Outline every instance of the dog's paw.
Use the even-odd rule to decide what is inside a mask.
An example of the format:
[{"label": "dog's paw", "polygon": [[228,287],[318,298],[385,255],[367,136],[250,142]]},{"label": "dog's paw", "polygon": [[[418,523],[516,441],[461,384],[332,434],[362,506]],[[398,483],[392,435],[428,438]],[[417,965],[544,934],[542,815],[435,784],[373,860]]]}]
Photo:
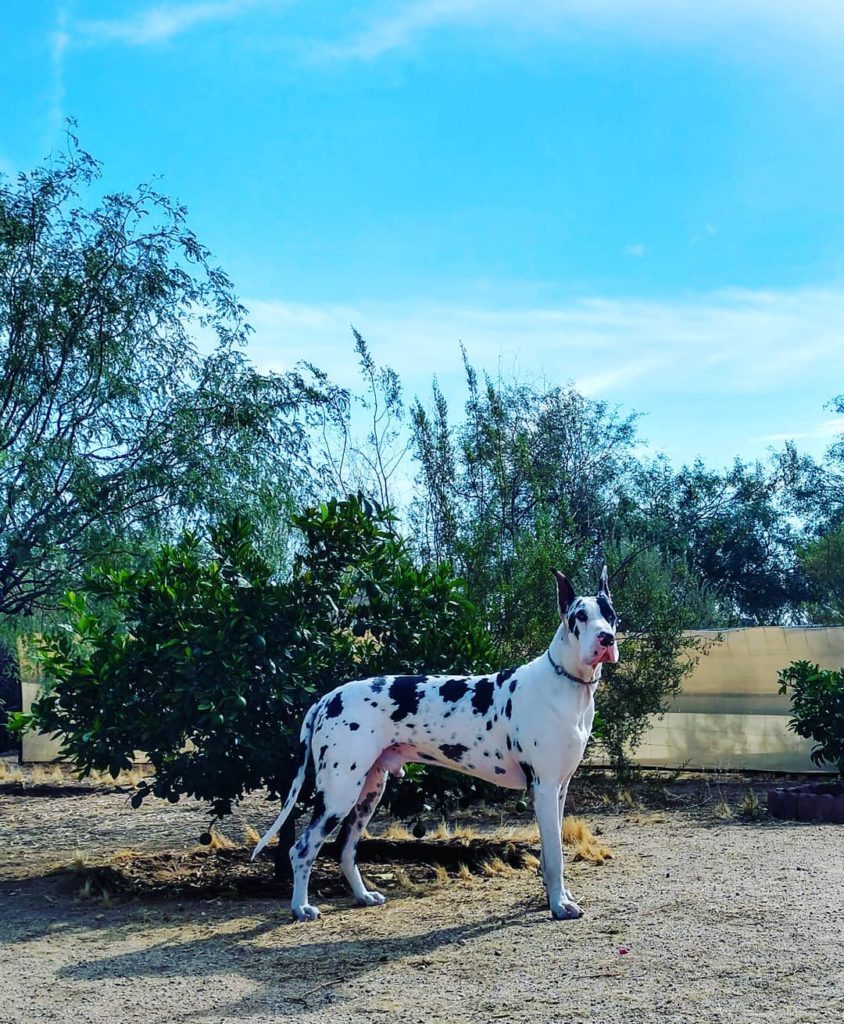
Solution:
[{"label": "dog's paw", "polygon": [[296,922],[300,922],[313,921],[318,919],[321,915],[317,907],[311,905],[303,904],[304,905],[291,907],[291,913]]},{"label": "dog's paw", "polygon": [[374,890],[372,891],[366,891],[363,896],[357,899],[357,903],[362,906],[370,907],[384,904],[386,901],[386,897],[380,893]]},{"label": "dog's paw", "polygon": [[571,920],[579,918],[583,916],[583,911],[576,903],[571,900],[568,892],[566,901],[551,907],[551,912],[553,920]]}]

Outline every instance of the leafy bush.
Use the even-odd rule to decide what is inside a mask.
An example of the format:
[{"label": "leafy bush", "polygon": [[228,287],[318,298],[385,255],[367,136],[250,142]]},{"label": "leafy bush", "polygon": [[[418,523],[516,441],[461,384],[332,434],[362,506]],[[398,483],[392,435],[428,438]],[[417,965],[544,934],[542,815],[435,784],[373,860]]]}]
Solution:
[{"label": "leafy bush", "polygon": [[64,605],[68,623],[43,641],[42,657],[49,685],[32,710],[37,728],[62,735],[62,752],[84,776],[95,769],[116,774],[130,765],[136,750],[144,750],[155,771],[152,780],[141,783],[131,803],[137,807],[150,794],[176,803],[184,794],[209,802],[215,816],[225,815],[246,792],[266,787],[271,797],[286,794],[295,771],[299,729],[307,705],[342,681],[378,674],[487,668],[493,660],[486,632],[447,567],[416,567],[388,514],[354,497],[311,508],[293,519],[304,540],[288,579],[277,580],[256,548],[252,528],[239,516],[211,531],[208,541],[187,532],[176,546],[163,546],[147,569],[93,572],[87,579],[84,593],[68,593]]},{"label": "leafy bush", "polygon": [[835,766],[839,773],[844,774],[844,668],[835,670],[825,670],[807,661],[797,661],[779,673],[781,695],[791,689],[791,702],[792,716],[789,722],[789,729],[801,736],[816,741],[810,756],[817,766],[828,764]]}]

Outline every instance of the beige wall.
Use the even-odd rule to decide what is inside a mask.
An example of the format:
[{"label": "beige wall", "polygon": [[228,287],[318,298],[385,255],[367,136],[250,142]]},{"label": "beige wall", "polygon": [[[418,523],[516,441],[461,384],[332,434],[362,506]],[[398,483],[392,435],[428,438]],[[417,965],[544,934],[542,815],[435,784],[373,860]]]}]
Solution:
[{"label": "beige wall", "polygon": [[[668,713],[660,720],[654,720],[634,758],[641,764],[693,768],[733,768],[795,772],[818,771],[808,756],[813,744],[786,729],[791,706],[788,695],[778,695],[777,673],[794,660],[809,660],[829,669],[844,666],[844,627],[791,628],[759,627],[721,631],[723,642],[714,645],[683,683],[683,690]],[[700,631],[696,635],[714,638],[717,632]]]},{"label": "beige wall", "polygon": [[[777,673],[792,661],[804,659],[819,663],[824,669],[844,666],[844,627],[808,628],[762,627],[722,631],[723,643],[715,644],[684,682],[683,691],[670,710],[661,720],[654,720],[635,756],[638,762],[645,765],[698,768],[735,768],[792,772],[817,770],[809,758],[812,742],[797,737],[787,729],[789,698],[778,694]],[[23,761],[48,762],[58,756],[59,742],[38,734],[28,734],[23,740]],[[38,690],[37,669],[20,649],[24,710],[28,710]],[[716,637],[716,632],[701,632],[697,635]]]}]

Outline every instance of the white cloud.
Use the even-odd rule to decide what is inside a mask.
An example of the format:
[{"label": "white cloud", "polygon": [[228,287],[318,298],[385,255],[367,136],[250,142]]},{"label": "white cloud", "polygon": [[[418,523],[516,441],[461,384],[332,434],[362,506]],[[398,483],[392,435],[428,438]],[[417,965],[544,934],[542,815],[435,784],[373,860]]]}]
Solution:
[{"label": "white cloud", "polygon": [[770,434],[754,439],[762,442],[777,443],[792,440],[812,440],[816,439],[831,440],[844,434],[844,416],[838,416],[818,422],[807,428],[804,423],[794,430],[781,433]]},{"label": "white cloud", "polygon": [[531,4],[520,0],[412,0],[406,3],[377,5],[366,27],[354,36],[328,49],[329,56],[370,60],[385,53],[410,46],[426,34],[448,27],[505,29],[511,35],[572,36],[594,27],[607,32],[617,31],[646,39],[693,43],[715,39],[734,45],[745,54],[769,38],[792,43],[802,37],[818,42],[840,40],[844,32],[844,7],[839,0],[709,0],[705,4],[691,0],[532,0]]},{"label": "white cloud", "polygon": [[816,289],[785,291],[731,290],[672,301],[607,298],[580,299],[553,306],[501,308],[365,303],[354,306],[311,306],[268,300],[247,301],[256,333],[250,344],[250,356],[264,369],[288,369],[303,357],[326,369],[339,383],[352,384],[356,378],[350,328],[353,323],[369,341],[377,359],[395,367],[411,392],[427,395],[435,373],[449,396],[462,394],[461,340],[474,364],[495,372],[496,367],[523,368],[559,384],[571,380],[585,393],[641,407],[644,394],[651,401],[668,394],[708,394],[720,396],[763,395],[829,379],[830,396],[844,373],[844,291]]},{"label": "white cloud", "polygon": [[635,258],[642,258],[646,253],[646,248],[644,244],[640,243],[626,245],[625,253],[628,255]]},{"label": "white cloud", "polygon": [[122,19],[107,19],[80,21],[74,27],[80,41],[100,44],[115,42],[138,46],[169,41],[175,37],[202,25],[236,18],[257,7],[266,5],[272,0],[213,0],[213,2],[170,4],[149,7]]}]

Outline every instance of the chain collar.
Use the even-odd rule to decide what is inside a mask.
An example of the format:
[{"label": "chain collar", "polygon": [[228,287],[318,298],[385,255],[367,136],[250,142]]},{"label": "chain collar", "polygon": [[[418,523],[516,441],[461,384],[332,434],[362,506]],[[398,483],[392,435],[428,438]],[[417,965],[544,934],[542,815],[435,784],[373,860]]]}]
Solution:
[{"label": "chain collar", "polygon": [[598,681],[594,676],[592,680],[584,680],[572,674],[565,669],[563,665],[555,662],[551,654],[550,649],[546,652],[549,660],[553,667],[556,674],[560,676],[564,676],[570,680],[585,686],[589,686]]}]

